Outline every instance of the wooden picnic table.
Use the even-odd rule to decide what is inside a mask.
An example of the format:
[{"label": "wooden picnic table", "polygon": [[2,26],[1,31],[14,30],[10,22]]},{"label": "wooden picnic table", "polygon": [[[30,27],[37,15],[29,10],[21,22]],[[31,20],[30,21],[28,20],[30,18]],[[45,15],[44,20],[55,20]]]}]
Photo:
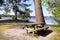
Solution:
[{"label": "wooden picnic table", "polygon": [[33,26],[34,31],[33,32],[33,36],[34,34],[37,29],[37,25],[42,26],[43,23],[26,23],[24,24],[26,28],[27,34],[29,33],[28,30],[29,32],[28,28],[32,26]]},{"label": "wooden picnic table", "polygon": [[[45,29],[44,30],[49,28],[47,26],[46,28],[43,22],[42,22],[38,23],[20,23],[20,25],[25,26],[25,28],[28,35],[29,33],[29,31],[33,33],[34,36],[34,34],[37,30],[41,30]],[[34,27],[31,29],[34,29],[30,31],[29,27]]]}]

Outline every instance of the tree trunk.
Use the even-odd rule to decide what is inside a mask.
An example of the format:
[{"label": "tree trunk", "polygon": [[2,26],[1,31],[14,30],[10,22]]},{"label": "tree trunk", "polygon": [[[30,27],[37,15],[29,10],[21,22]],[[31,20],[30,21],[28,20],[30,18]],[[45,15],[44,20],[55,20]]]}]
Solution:
[{"label": "tree trunk", "polygon": [[39,3],[39,0],[34,0],[35,10],[35,12],[36,22],[39,22],[37,23],[41,22],[45,24],[44,16],[43,15],[41,3]]},{"label": "tree trunk", "polygon": [[17,20],[17,12],[15,10],[15,20]]},{"label": "tree trunk", "polygon": [[13,10],[15,15],[13,16],[13,20],[17,20],[17,14],[16,10]]},{"label": "tree trunk", "polygon": [[17,20],[17,4],[15,0],[13,3],[13,10],[15,14],[14,20]]}]

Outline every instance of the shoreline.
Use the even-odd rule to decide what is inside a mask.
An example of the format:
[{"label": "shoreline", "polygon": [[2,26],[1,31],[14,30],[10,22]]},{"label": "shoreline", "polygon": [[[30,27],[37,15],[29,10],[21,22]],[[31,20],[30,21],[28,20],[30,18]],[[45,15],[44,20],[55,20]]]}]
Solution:
[{"label": "shoreline", "polygon": [[[15,24],[19,24],[30,23],[36,23],[34,22],[28,22],[16,21],[7,21],[3,22],[0,22],[0,24],[4,25],[5,24],[12,24],[10,23]],[[51,26],[51,27],[55,25],[47,24],[45,24],[45,26]]]}]

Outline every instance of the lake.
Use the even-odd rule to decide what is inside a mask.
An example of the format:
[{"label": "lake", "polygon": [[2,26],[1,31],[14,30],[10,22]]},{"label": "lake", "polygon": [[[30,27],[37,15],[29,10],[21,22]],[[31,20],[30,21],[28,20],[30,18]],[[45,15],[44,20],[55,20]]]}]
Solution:
[{"label": "lake", "polygon": [[[44,20],[45,19],[46,24],[53,25],[56,23],[53,18],[49,18],[51,17],[47,18],[45,16]],[[30,21],[35,22],[36,22],[36,18],[30,18]]]},{"label": "lake", "polygon": [[[43,18],[45,19],[46,24],[53,25],[56,23],[53,18],[47,17]],[[2,17],[2,19],[0,19],[1,20],[11,20],[13,18],[9,17]],[[32,22],[36,22],[36,18],[34,17],[28,19]],[[22,18],[17,18],[20,19]]]}]

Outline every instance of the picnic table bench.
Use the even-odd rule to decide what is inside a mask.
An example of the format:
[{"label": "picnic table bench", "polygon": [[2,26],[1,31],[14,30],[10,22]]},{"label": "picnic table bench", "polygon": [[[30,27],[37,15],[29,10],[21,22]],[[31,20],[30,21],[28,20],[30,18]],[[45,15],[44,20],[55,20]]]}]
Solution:
[{"label": "picnic table bench", "polygon": [[39,30],[43,30],[44,29],[45,30],[49,28],[47,27],[43,27],[43,23],[25,23],[24,26],[25,24],[27,35],[29,33],[29,29],[27,28],[32,27],[33,27],[33,30],[30,31],[33,32],[33,36],[35,32],[35,31]]}]

